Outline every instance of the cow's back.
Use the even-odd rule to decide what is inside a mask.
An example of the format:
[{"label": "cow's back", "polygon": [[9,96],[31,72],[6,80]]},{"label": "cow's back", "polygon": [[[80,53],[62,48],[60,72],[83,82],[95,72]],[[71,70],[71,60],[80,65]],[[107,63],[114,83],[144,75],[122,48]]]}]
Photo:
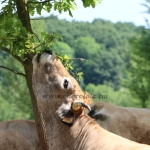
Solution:
[{"label": "cow's back", "polygon": [[141,143],[150,144],[150,109],[141,109],[137,108],[123,107],[117,106],[104,102],[96,102],[92,105],[95,105],[95,108],[93,109],[97,110],[94,112],[97,113],[96,111],[98,111],[100,117],[97,117],[96,120],[100,125],[100,126],[109,131],[116,134],[131,140]]},{"label": "cow's back", "polygon": [[37,132],[35,124],[36,123],[32,121],[22,120],[12,120],[14,121],[10,121],[2,122],[0,124],[0,150],[40,150],[39,140],[38,139]]}]

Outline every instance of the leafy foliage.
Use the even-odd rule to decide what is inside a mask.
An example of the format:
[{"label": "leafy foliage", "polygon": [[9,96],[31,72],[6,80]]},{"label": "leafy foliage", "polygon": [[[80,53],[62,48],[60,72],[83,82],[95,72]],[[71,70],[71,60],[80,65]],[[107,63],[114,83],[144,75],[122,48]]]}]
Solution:
[{"label": "leafy foliage", "polygon": [[138,35],[131,39],[131,42],[130,40],[132,47],[131,56],[130,67],[128,71],[128,80],[124,83],[133,93],[134,94],[138,96],[141,101],[142,106],[145,107],[146,107],[146,103],[150,96],[150,84],[149,86],[150,80],[150,61],[149,63],[150,57],[149,51],[150,41],[149,43],[150,35],[150,30],[148,29],[142,28],[140,33]]},{"label": "leafy foliage", "polygon": [[[65,20],[58,20],[58,18],[51,16],[54,19],[42,20],[30,20],[30,15],[34,16],[36,14],[42,15],[43,10],[50,12],[53,10],[60,12],[60,13],[67,12],[72,16],[72,11],[77,7],[74,0],[61,0],[53,1],[36,0],[24,1],[25,3],[21,0],[5,0],[0,13],[0,50],[8,49],[6,51],[15,57],[19,55],[21,64],[27,65],[26,62],[31,66],[31,61],[32,57],[26,57],[29,56],[33,56],[33,53],[40,52],[45,49],[50,48],[54,49],[60,59],[73,76],[77,76],[81,81],[80,83],[85,90],[92,94],[96,94],[100,93],[108,96],[108,99],[99,99],[101,100],[105,100],[118,105],[127,106],[132,106],[141,107],[140,99],[146,99],[145,105],[150,106],[149,101],[149,60],[149,30],[143,29],[141,33],[141,27],[137,27],[130,23],[123,23],[119,22],[114,24],[109,21],[98,19],[94,20],[92,23],[84,22],[77,22],[75,21],[69,22]],[[32,109],[28,89],[26,84],[26,80],[11,73],[6,70],[0,69],[0,84],[2,96],[0,98],[1,105],[0,110],[1,116],[0,120],[4,120],[21,118],[28,119],[33,119]],[[20,72],[24,72],[22,66],[11,57],[8,54],[0,52],[1,54],[0,58],[3,66],[9,67]],[[98,0],[82,0],[84,7],[95,7],[100,1]],[[131,95],[130,91],[121,85],[122,78],[127,80],[126,85],[132,85],[131,91],[135,95]],[[130,55],[130,44],[127,40],[134,36],[136,37],[131,40],[132,47],[131,58]],[[126,76],[125,72],[129,67],[131,63],[131,71]],[[30,72],[27,72],[27,77]],[[76,71],[73,70],[75,67]]]},{"label": "leafy foliage", "polygon": [[[58,1],[50,0],[16,0],[5,0],[1,1],[0,20],[0,50],[2,50],[13,56],[15,58],[22,64],[26,72],[25,76],[30,80],[23,80],[23,84],[18,85],[16,86],[14,82],[20,81],[20,78],[15,76],[10,76],[5,69],[4,73],[2,70],[0,73],[1,76],[0,85],[4,87],[1,92],[2,92],[2,96],[0,99],[1,102],[2,100],[4,108],[9,107],[6,109],[2,109],[1,114],[5,115],[0,120],[7,119],[18,118],[18,111],[22,110],[19,116],[24,116],[24,118],[33,118],[33,114],[29,109],[29,104],[31,106],[28,102],[30,101],[29,94],[27,90],[27,86],[25,81],[27,81],[31,96],[33,93],[32,88],[29,83],[31,83],[31,77],[32,63],[31,65],[33,54],[37,52],[40,52],[48,48],[53,48],[52,43],[56,40],[62,40],[61,36],[57,33],[52,32],[46,33],[40,28],[41,33],[36,31],[39,27],[39,24],[34,34],[31,24],[30,16],[37,14],[41,15],[43,10],[47,11],[49,13],[52,9],[60,13],[64,12],[68,12],[70,16],[72,16],[72,12],[76,7],[75,0],[56,0]],[[19,66],[18,70],[22,69],[14,60],[10,61],[11,60],[6,61],[6,55],[2,53],[2,56],[4,56],[2,63],[2,65],[8,66],[14,68]],[[68,58],[68,56],[64,56],[62,59],[68,69],[72,70],[73,68],[71,63]],[[14,110],[13,116],[8,113],[8,109],[11,105],[11,111]],[[90,6],[97,2],[97,0],[87,3]],[[9,103],[5,102],[5,100],[9,100]],[[32,101],[36,100],[33,97]],[[25,96],[27,92],[27,98]],[[38,118],[38,114],[34,114],[37,116]],[[12,95],[11,98],[8,96]],[[13,64],[15,66],[10,66]],[[37,107],[32,106],[37,109]],[[81,73],[78,75],[81,76]],[[11,90],[8,92],[6,91]],[[3,78],[6,77],[6,79]]]},{"label": "leafy foliage", "polygon": [[[52,33],[48,34],[43,32],[41,34],[43,39],[42,43],[37,43],[37,39],[36,41],[37,36],[36,35],[32,33],[32,29],[30,29],[30,21],[29,14],[33,16],[37,13],[37,14],[41,15],[43,9],[49,13],[53,8],[56,12],[58,9],[59,13],[65,12],[69,12],[69,15],[72,16],[72,14],[71,10],[73,10],[77,7],[74,0],[70,0],[46,1],[35,0],[25,1],[24,2],[19,0],[17,3],[15,0],[7,0],[5,1],[1,2],[6,4],[2,6],[2,8],[0,12],[0,47],[5,47],[9,48],[11,53],[18,56],[22,59],[24,59],[24,56],[28,53],[34,53],[39,44],[41,45],[41,49],[45,49],[45,47],[51,47],[50,43],[57,38],[61,38],[61,36],[60,35],[56,33]],[[95,0],[93,1],[88,1],[88,6],[93,5],[98,2]],[[22,12],[26,13],[24,17],[22,13]],[[87,1],[83,3],[87,4]],[[25,22],[26,20],[27,18],[27,22]],[[21,7],[23,8],[18,8]],[[23,9],[25,10],[20,10]]]},{"label": "leafy foliage", "polygon": [[132,95],[132,94],[129,90],[125,88],[121,88],[121,89],[117,91],[113,91],[115,90],[109,86],[105,85],[100,85],[100,84],[96,86],[93,84],[89,84],[87,85],[85,90],[90,94],[94,96],[94,101],[104,101],[112,103],[120,106],[133,107],[141,107],[141,104],[138,98]]},{"label": "leafy foliage", "polygon": [[[27,32],[25,28],[21,26],[21,22],[19,20],[18,21],[14,15],[13,18],[10,16],[9,16],[2,14],[0,20],[0,29],[1,27],[0,32],[1,32],[0,37],[0,47],[8,47],[12,53],[12,54],[17,55],[17,54],[22,58],[23,58],[25,53],[26,53],[25,50],[25,44],[27,41],[26,42]],[[8,19],[5,18],[9,17],[8,18]]]},{"label": "leafy foliage", "polygon": [[29,11],[32,16],[34,16],[37,11],[37,14],[41,15],[43,9],[44,10],[48,12],[50,12],[53,8],[56,12],[57,9],[59,13],[62,13],[63,11],[65,12],[69,12],[69,15],[72,16],[72,14],[71,10],[74,10],[76,8],[75,1],[73,0],[69,1],[71,0],[65,0],[61,1],[63,0],[53,1],[54,0],[50,1],[45,1],[31,0],[33,1],[28,1],[27,4],[29,8]]},{"label": "leafy foliage", "polygon": [[82,0],[84,7],[87,7],[92,6],[94,8],[96,4],[101,2],[101,0]]}]

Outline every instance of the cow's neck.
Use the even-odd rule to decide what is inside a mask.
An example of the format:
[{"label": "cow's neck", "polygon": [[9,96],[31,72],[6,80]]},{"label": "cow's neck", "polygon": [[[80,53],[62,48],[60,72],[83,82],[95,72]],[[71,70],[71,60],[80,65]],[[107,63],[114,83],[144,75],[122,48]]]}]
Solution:
[{"label": "cow's neck", "polygon": [[[58,107],[62,104],[58,102],[57,101],[56,99],[52,100],[51,98],[51,100],[40,102],[40,108],[42,111],[44,125],[46,130],[47,140],[49,144],[49,150],[59,150],[61,149],[66,150],[70,150],[70,147],[72,150],[73,142],[73,138],[71,138],[70,131],[70,126],[67,125],[62,122],[56,113]],[[55,104],[54,102],[55,100]]]},{"label": "cow's neck", "polygon": [[[99,137],[102,137],[103,133],[103,129],[92,119],[86,115],[82,115],[78,117],[78,118],[70,129],[72,137],[73,139],[74,137],[74,149],[77,150],[75,149],[82,150],[88,150],[86,149],[93,150],[99,150],[99,148],[102,148],[102,145],[100,145],[101,138]],[[95,140],[96,138],[96,142]],[[100,138],[97,138],[98,137]]]},{"label": "cow's neck", "polygon": [[[93,133],[91,131],[94,127],[99,128],[99,124],[98,126],[92,119],[85,115],[82,116],[77,118],[77,119],[72,126],[67,125],[61,121],[56,112],[61,105],[62,104],[62,100],[52,99],[47,100],[43,99],[38,99],[39,106],[42,112],[44,126],[47,139],[46,139],[49,144],[48,143],[49,149],[50,150],[61,150],[59,149],[68,150],[86,150],[90,148],[90,150],[91,150],[91,146],[90,144],[93,139],[93,137],[96,135],[97,137],[97,133]],[[96,150],[97,148],[94,144],[92,148]]]},{"label": "cow's neck", "polygon": [[[79,126],[76,127],[76,124],[72,126],[72,127],[63,123],[60,119],[56,113],[56,112],[61,105],[64,100],[65,99],[62,99],[52,98],[48,96],[57,95],[56,93],[53,93],[52,89],[42,84],[36,84],[36,87],[34,87],[34,91],[37,98],[38,105],[42,115],[43,125],[43,127],[45,131],[45,135],[49,148],[49,150],[61,150],[59,149],[68,150],[72,150],[77,149],[73,147],[75,147],[78,140],[78,137],[73,135],[74,131],[78,131]],[[80,133],[78,132],[79,137],[80,135]],[[79,130],[80,132],[81,130],[81,129]],[[72,129],[72,134],[71,132]],[[84,132],[83,134],[85,134]],[[36,88],[37,87],[39,88]]]}]

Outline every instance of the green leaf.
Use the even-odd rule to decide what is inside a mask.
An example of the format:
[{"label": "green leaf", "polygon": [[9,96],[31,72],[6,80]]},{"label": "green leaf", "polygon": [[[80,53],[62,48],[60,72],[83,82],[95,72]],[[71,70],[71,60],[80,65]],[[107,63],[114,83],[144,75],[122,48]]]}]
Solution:
[{"label": "green leaf", "polygon": [[41,15],[42,7],[43,9],[42,3],[40,6],[39,4],[37,8],[36,6],[36,10],[39,15]]},{"label": "green leaf", "polygon": [[65,59],[70,59],[65,53],[64,58]]},{"label": "green leaf", "polygon": [[83,76],[83,72],[79,72],[78,71],[77,76]]},{"label": "green leaf", "polygon": [[92,6],[93,8],[102,1],[100,0],[82,0],[84,7],[88,7]]},{"label": "green leaf", "polygon": [[95,3],[93,3],[91,4],[94,9],[95,7]]},{"label": "green leaf", "polygon": [[24,46],[29,49],[31,48],[31,46],[27,44]]},{"label": "green leaf", "polygon": [[76,75],[78,79],[79,82],[81,80],[83,76],[83,72],[77,72]]},{"label": "green leaf", "polygon": [[72,18],[73,17],[72,13],[69,9],[68,12],[69,10],[69,14]]},{"label": "green leaf", "polygon": [[6,38],[7,35],[4,29],[0,29],[0,38]]},{"label": "green leaf", "polygon": [[31,16],[34,16],[35,11],[33,10],[30,11]]},{"label": "green leaf", "polygon": [[29,49],[31,50],[29,51],[34,53],[36,51],[33,49]]},{"label": "green leaf", "polygon": [[57,10],[58,4],[56,2],[54,5],[54,10]]},{"label": "green leaf", "polygon": [[50,11],[52,7],[52,5],[53,4],[49,3],[45,6],[45,10],[48,12],[50,12]]}]

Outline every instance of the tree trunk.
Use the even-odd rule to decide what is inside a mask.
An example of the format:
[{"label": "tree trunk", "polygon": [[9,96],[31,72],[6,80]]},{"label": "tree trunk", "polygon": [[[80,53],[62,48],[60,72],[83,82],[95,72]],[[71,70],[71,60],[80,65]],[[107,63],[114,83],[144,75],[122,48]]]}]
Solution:
[{"label": "tree trunk", "polygon": [[33,33],[31,26],[29,12],[25,2],[25,0],[16,0],[17,12],[19,20],[21,21],[23,26],[25,27],[28,32]]},{"label": "tree trunk", "polygon": [[142,99],[142,108],[146,108],[146,99]]},{"label": "tree trunk", "polygon": [[[38,134],[41,147],[44,150],[48,150],[48,145],[46,141],[45,131],[43,122],[41,112],[38,107],[38,105],[37,101],[33,92],[32,85],[32,71],[33,73],[32,62],[33,54],[29,54],[29,53],[24,57],[27,58],[25,61],[20,60],[20,61],[24,67],[25,72],[26,76],[26,79],[29,90],[30,95],[32,103],[33,110],[36,124]],[[23,27],[27,28],[26,29],[29,33],[33,33],[30,21],[30,18],[28,8],[26,4],[26,0],[16,0],[16,4],[18,17],[19,19],[22,23]]]},{"label": "tree trunk", "polygon": [[45,135],[45,129],[44,129],[42,117],[41,112],[38,107],[38,105],[37,101],[33,92],[32,85],[32,71],[33,73],[32,69],[33,71],[32,64],[32,60],[33,59],[29,58],[24,62],[21,64],[23,64],[26,76],[26,79],[29,90],[32,103],[33,110],[36,124],[38,135],[41,147],[44,150],[48,150],[48,147]]}]

